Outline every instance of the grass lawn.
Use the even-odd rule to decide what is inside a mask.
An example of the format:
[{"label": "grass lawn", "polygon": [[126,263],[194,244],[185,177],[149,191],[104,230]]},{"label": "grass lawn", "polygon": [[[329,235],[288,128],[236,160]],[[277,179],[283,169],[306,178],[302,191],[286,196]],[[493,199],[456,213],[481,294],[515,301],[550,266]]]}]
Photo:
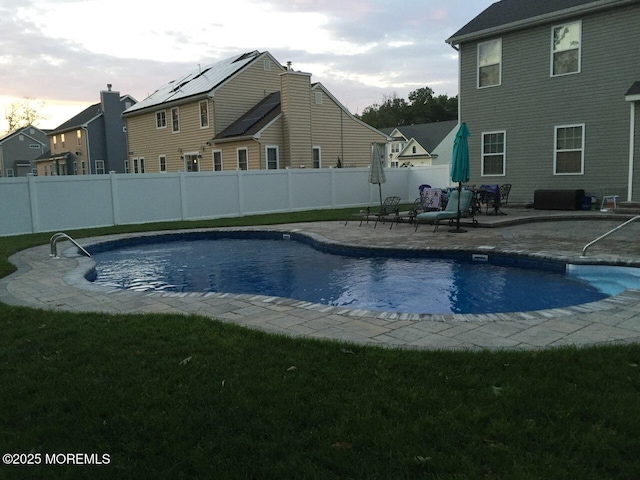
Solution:
[{"label": "grass lawn", "polygon": [[[0,465],[0,478],[209,479],[635,479],[640,478],[640,345],[518,352],[432,352],[385,349],[275,336],[194,316],[77,314],[43,311],[0,304],[0,450],[4,453],[41,454],[40,466]],[[69,233],[76,237],[125,231],[266,223],[344,218],[344,210],[226,220],[112,228]],[[0,238],[0,276],[12,272],[7,256],[26,246],[47,243],[50,234]],[[45,465],[46,455],[61,453],[109,454],[109,465]]]}]

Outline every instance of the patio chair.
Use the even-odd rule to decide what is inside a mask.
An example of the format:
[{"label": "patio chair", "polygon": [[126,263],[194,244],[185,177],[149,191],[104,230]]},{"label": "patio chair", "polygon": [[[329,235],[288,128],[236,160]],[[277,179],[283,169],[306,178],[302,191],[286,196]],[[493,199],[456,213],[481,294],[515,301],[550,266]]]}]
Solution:
[{"label": "patio chair", "polygon": [[500,202],[502,205],[506,205],[508,203],[508,199],[511,188],[511,184],[504,184],[499,187]]},{"label": "patio chair", "polygon": [[[364,209],[359,212],[352,215],[360,218],[360,227],[365,219],[368,222],[371,217],[375,218],[374,229],[377,225],[378,221],[382,221],[384,223],[387,218],[391,217],[392,221],[399,213],[399,204],[402,197],[396,196],[385,197],[384,202],[375,211],[371,206]],[[346,227],[348,219],[344,222]]]},{"label": "patio chair", "polygon": [[424,201],[423,197],[417,197],[408,211],[399,212],[392,220],[390,230],[393,226],[393,220],[397,223],[404,222],[406,220],[409,224],[413,224],[416,220],[416,216],[420,213],[427,211],[424,206]]},{"label": "patio chair", "polygon": [[[418,225],[421,223],[430,223],[434,224],[434,233],[437,229],[441,220],[456,220],[458,216],[458,191],[454,189],[451,193],[446,209],[442,211],[427,212],[421,213],[416,216],[416,220],[415,230],[417,231]],[[466,218],[471,217],[474,225],[477,223],[470,208],[471,203],[474,196],[473,192],[465,189],[460,193],[460,214],[461,218]]]}]

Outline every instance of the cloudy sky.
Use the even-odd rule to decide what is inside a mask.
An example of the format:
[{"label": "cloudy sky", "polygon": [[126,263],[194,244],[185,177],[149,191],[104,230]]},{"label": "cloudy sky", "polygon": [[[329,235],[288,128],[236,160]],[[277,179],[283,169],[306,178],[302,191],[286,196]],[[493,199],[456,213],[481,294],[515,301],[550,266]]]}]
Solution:
[{"label": "cloudy sky", "polygon": [[1,0],[0,10],[0,133],[6,130],[5,112],[8,104],[27,98],[44,101],[42,128],[54,128],[99,99],[99,92],[110,82],[115,90],[142,100],[160,86],[191,70],[246,51],[268,51],[283,64],[291,60],[294,69],[311,73],[313,82],[321,82],[354,114],[392,94],[406,99],[409,92],[428,85],[438,94],[457,95],[457,54],[444,40],[496,0],[234,0],[230,1],[188,0],[165,2],[146,0]]}]

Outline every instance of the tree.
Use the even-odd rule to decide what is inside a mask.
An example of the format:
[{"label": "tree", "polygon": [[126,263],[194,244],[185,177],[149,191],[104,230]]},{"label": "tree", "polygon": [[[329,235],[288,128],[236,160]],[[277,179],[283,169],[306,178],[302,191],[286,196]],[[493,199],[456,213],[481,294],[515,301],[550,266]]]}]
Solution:
[{"label": "tree", "polygon": [[363,114],[359,118],[368,124],[376,128],[382,128],[386,126],[395,126],[407,124],[407,113],[408,105],[404,99],[399,98],[395,92],[392,96],[384,96],[382,105],[375,104],[364,109]]},{"label": "tree", "polygon": [[412,123],[415,124],[428,123],[435,120],[432,120],[433,94],[434,93],[432,89],[428,87],[424,87],[409,93],[408,97],[410,102],[411,109]]},{"label": "tree", "polygon": [[41,100],[34,100],[29,98],[25,98],[21,101],[17,102],[12,102],[5,110],[5,119],[8,125],[7,132],[12,132],[19,128],[29,125],[37,126],[39,122],[48,118],[40,113],[46,104]]},{"label": "tree", "polygon": [[449,97],[445,95],[434,96],[433,90],[427,86],[409,93],[408,97],[409,103],[394,93],[391,97],[385,96],[381,105],[375,104],[364,109],[360,119],[375,128],[382,128],[450,120],[455,120],[458,116],[458,97]]}]

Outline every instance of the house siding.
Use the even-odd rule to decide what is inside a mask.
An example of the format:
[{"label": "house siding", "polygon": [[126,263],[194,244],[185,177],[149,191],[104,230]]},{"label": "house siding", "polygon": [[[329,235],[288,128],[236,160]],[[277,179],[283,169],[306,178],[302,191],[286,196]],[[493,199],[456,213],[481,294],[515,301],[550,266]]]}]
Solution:
[{"label": "house siding", "polygon": [[[323,167],[336,166],[339,157],[344,165],[344,145],[343,124],[351,119],[343,112],[341,108],[326,95],[322,92],[323,99],[321,104],[315,104],[314,100],[311,104],[312,112],[312,146],[321,146],[321,164]],[[314,91],[311,95],[313,99]]]},{"label": "house siding", "polygon": [[269,146],[273,145],[278,146],[279,154],[279,168],[285,168],[291,166],[289,162],[283,157],[284,147],[283,118],[280,117],[261,133],[259,142],[260,146],[260,168],[265,168],[265,146],[269,145]]},{"label": "house siding", "polygon": [[[624,93],[637,77],[640,67],[640,57],[627,46],[640,44],[640,30],[637,26],[640,15],[640,6],[632,6],[574,18],[582,22],[581,73],[555,77],[550,77],[551,29],[556,22],[493,38],[502,38],[502,78],[500,86],[477,89],[477,41],[460,45],[461,71],[460,101],[462,121],[466,122],[470,131],[471,184],[492,183],[509,183],[513,184],[510,200],[522,202],[532,200],[535,189],[571,189],[580,188],[593,195],[616,194],[626,198],[629,149],[629,105],[624,99]],[[584,175],[554,175],[554,127],[571,124],[585,124]],[[481,176],[481,148],[482,132],[506,130],[506,164],[504,176]]]},{"label": "house siding", "polygon": [[311,98],[310,74],[287,71],[281,75],[281,104],[283,116],[283,132],[286,148],[282,150],[285,163],[295,167],[313,167],[312,145]]},{"label": "house siding", "polygon": [[[129,146],[129,159],[145,157],[145,173],[159,172],[158,156],[162,155],[166,156],[167,171],[185,171],[185,165],[182,155],[200,152],[202,156],[202,163],[199,168],[203,170],[213,170],[211,148],[205,143],[213,137],[212,122],[212,103],[209,99],[209,128],[200,128],[200,98],[190,103],[177,105],[179,117],[179,132],[172,132],[171,107],[158,108],[144,114],[126,117]],[[167,127],[156,129],[156,112],[166,110]]]},{"label": "house siding", "polygon": [[321,146],[321,163],[323,167],[336,166],[339,157],[344,167],[359,167],[368,166],[371,161],[371,144],[377,142],[386,144],[386,136],[380,132],[375,131],[357,121],[349,115],[328,95],[322,90],[322,104],[316,104],[314,100],[314,94],[319,89],[314,89],[311,93],[312,123],[312,146]]},{"label": "house siding", "polygon": [[[215,134],[219,133],[230,125],[269,94],[280,90],[280,80],[279,75],[284,69],[265,55],[260,57],[255,61],[239,72],[229,81],[216,90],[214,98],[215,104]],[[265,71],[263,60],[268,60],[271,64],[270,71]]]}]

